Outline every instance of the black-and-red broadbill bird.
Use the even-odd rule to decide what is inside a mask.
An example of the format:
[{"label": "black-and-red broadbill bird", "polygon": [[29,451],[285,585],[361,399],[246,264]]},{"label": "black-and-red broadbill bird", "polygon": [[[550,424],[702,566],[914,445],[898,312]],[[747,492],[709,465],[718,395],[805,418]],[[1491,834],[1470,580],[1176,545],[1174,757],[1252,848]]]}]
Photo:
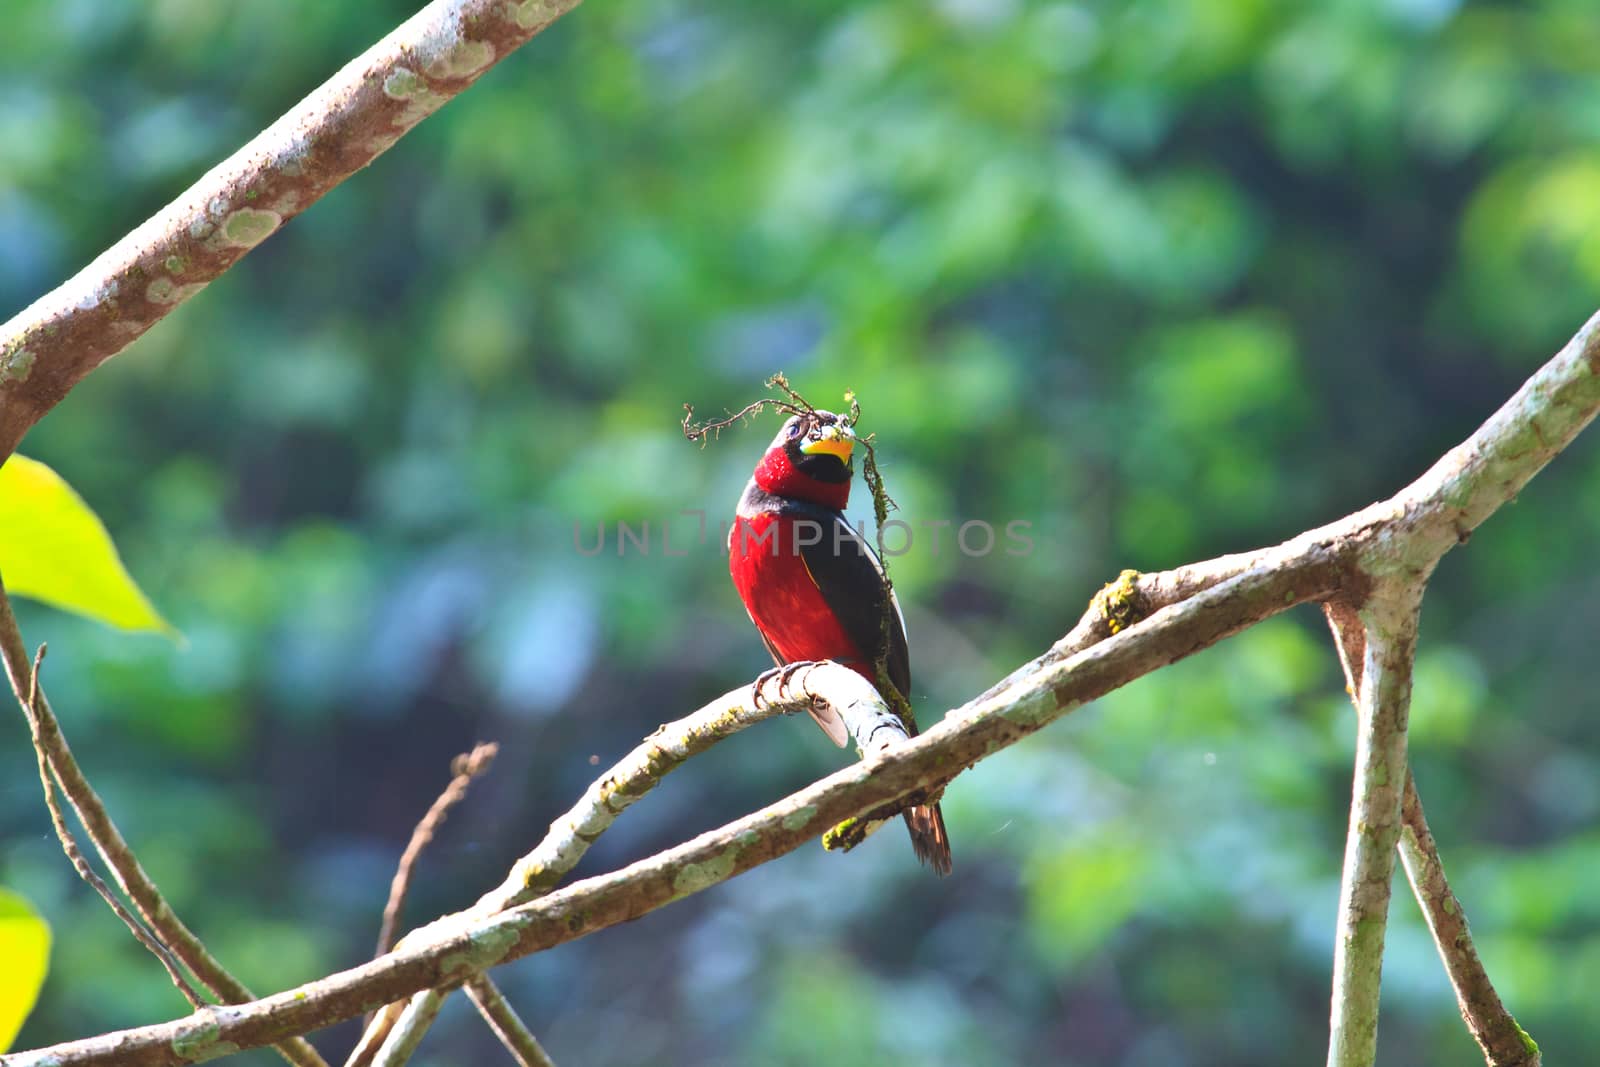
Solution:
[{"label": "black-and-red broadbill bird", "polygon": [[[894,599],[876,555],[843,516],[852,481],[855,436],[849,424],[831,412],[817,410],[798,413],[788,419],[759,462],[742,495],[729,536],[729,564],[733,582],[775,663],[833,659],[859,672],[877,687],[876,665],[889,641],[885,666],[888,679],[909,707],[910,673],[907,640],[897,601],[887,635],[884,628],[885,598]],[[950,873],[952,862],[948,836],[938,804],[910,807],[903,813],[917,857],[941,874]],[[825,709],[811,713],[830,739],[843,748],[848,742],[846,727],[835,711]]]}]

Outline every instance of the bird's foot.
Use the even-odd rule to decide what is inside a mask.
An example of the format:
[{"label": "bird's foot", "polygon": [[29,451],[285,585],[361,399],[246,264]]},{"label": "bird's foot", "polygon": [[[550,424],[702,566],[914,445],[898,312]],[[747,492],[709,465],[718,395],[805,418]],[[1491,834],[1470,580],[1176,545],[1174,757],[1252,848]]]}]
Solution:
[{"label": "bird's foot", "polygon": [[760,674],[752,685],[752,706],[758,709],[771,702],[765,696],[764,687],[776,679],[776,696],[779,701],[785,699],[787,688],[798,670],[812,665],[814,661],[802,660],[776,666]]}]

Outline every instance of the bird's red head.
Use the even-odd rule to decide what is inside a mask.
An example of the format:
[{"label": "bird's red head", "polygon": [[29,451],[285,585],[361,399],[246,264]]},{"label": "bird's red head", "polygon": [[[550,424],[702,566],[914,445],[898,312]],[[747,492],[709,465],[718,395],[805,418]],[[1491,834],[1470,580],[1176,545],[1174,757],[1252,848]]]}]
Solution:
[{"label": "bird's red head", "polygon": [[806,501],[841,511],[848,502],[852,472],[852,454],[856,439],[853,430],[840,416],[826,411],[816,410],[793,415],[785,422],[755,469],[754,480],[761,489],[776,496]]}]

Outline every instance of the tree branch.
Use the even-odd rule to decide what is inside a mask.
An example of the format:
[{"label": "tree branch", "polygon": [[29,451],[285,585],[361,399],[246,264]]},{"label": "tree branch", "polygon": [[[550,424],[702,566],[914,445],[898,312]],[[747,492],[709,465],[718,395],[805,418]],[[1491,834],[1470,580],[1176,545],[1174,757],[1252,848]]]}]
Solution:
[{"label": "tree branch", "polygon": [[[1370,1067],[1375,1057],[1380,986],[1386,926],[1401,818],[1401,799],[1407,775],[1406,742],[1418,616],[1423,588],[1420,583],[1381,588],[1356,612],[1364,640],[1363,664],[1357,693],[1358,730],[1351,809],[1342,880],[1332,988],[1329,1067]],[[1348,618],[1340,614],[1335,629],[1348,624]]]},{"label": "tree branch", "polygon": [[97,366],[118,353],[291,219],[392,146],[402,135],[575,5],[579,0],[435,0],[321,85],[272,125],[202,177],[167,206],[64,283],[0,326],[0,461],[9,456],[28,429]]},{"label": "tree branch", "polygon": [[375,956],[380,956],[390,950],[417,861],[453,807],[463,801],[472,782],[488,770],[498,750],[495,743],[480,743],[471,752],[458,755],[452,763],[453,778],[416,826],[397,866],[383,915]]},{"label": "tree branch", "polygon": [[486,974],[480,973],[468,979],[464,986],[469,997],[520,1067],[555,1067],[554,1063],[532,1033],[522,1021],[493,981]]},{"label": "tree branch", "polygon": [[1600,413],[1600,315],[1597,311],[1573,337],[1468,439],[1451,450],[1425,473],[1389,499],[1274,547],[1224,556],[1155,574],[1126,570],[1098,593],[1073,629],[1046,652],[989,688],[983,696],[993,695],[1040,668],[1057,663],[1161,609],[1253,568],[1279,566],[1298,555],[1308,545],[1354,537],[1362,541],[1361,569],[1371,577],[1409,568],[1412,574],[1427,570],[1514,495]]},{"label": "tree branch", "polygon": [[1453,449],[1392,501],[1402,518],[1381,551],[1374,554],[1374,565],[1389,557],[1400,570],[1413,574],[1428,566],[1465,539],[1499,507],[1513,499],[1523,486],[1580,433],[1600,412],[1600,313],[1594,314],[1573,337],[1467,440]]},{"label": "tree branch", "polygon": [[377,1053],[374,1062],[375,1067],[402,1067],[414,1053],[443,1003],[443,996],[429,990],[415,995],[406,1006]]},{"label": "tree branch", "polygon": [[41,644],[34,658],[27,697],[22,703],[28,719],[46,806],[59,842],[69,861],[82,880],[91,886],[140,943],[162,964],[174,985],[194,1009],[206,1007],[206,1002],[196,993],[167,949],[156,940],[139,920],[131,914],[85,859],[70,830],[56,795],[57,786],[49,766],[49,760],[41,741],[39,706],[39,675],[46,648]]},{"label": "tree branch", "polygon": [[1404,825],[1400,843],[1400,857],[1457,997],[1461,1016],[1483,1052],[1488,1067],[1541,1067],[1540,1048],[1504,1006],[1486,973],[1471,936],[1464,910],[1448,883],[1412,777],[1408,774],[1402,804]]},{"label": "tree branch", "polygon": [[[244,1003],[256,999],[254,993],[232,976],[209,952],[171,908],[116,827],[99,795],[91,787],[74,757],[51,706],[29,666],[26,650],[6,591],[0,583],[0,650],[11,685],[28,719],[36,750],[46,757],[60,787],[107,868],[161,945],[178,958],[201,983],[225,1003]],[[320,1055],[304,1038],[292,1037],[277,1045],[278,1054],[296,1067],[328,1067]]]}]

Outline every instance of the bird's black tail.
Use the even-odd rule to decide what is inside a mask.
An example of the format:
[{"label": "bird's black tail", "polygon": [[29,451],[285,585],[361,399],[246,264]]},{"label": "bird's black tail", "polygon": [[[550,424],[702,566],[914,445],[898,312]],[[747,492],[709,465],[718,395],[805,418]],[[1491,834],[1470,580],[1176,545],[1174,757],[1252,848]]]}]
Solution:
[{"label": "bird's black tail", "polygon": [[917,858],[923,863],[932,867],[939,876],[949,875],[953,868],[952,856],[947,832],[939,805],[921,805],[906,809],[903,814]]}]

